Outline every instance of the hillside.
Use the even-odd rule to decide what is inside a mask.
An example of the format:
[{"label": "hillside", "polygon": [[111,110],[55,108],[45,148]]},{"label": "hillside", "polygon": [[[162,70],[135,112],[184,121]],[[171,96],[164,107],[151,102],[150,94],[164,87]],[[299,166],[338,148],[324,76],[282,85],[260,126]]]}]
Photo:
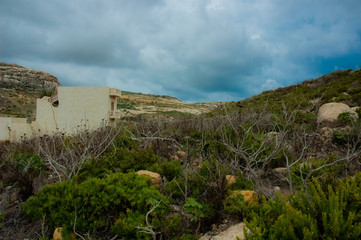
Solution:
[{"label": "hillside", "polygon": [[[48,73],[30,69],[14,64],[0,63],[0,116],[7,116],[35,118],[36,106],[36,99],[54,94],[56,87],[60,85],[56,77]],[[117,107],[122,110],[124,117],[132,117],[140,115],[145,116],[160,116],[171,117],[192,115],[196,115],[208,112],[212,110],[222,103],[218,102],[208,103],[185,103],[173,97],[148,94],[136,93],[122,91],[122,95]]]},{"label": "hillside", "polygon": [[174,97],[148,94],[135,93],[124,91],[123,90],[117,108],[123,110],[125,116],[131,116],[144,115],[172,117],[182,116],[189,115],[197,115],[208,112],[214,109],[222,103],[220,102],[198,103],[186,103],[181,101]]},{"label": "hillside", "polygon": [[237,106],[241,108],[254,108],[252,109],[262,108],[266,105],[268,106],[266,107],[275,111],[280,111],[284,104],[289,110],[298,109],[302,109],[309,112],[315,112],[321,104],[332,102],[343,102],[351,107],[360,106],[361,104],[361,69],[353,71],[352,70],[338,71],[324,75],[319,78],[305,81],[299,84],[273,90],[266,91],[260,94],[244,100],[237,102]]},{"label": "hillside", "polygon": [[[0,238],[31,239],[35,238],[50,239],[60,226],[64,237],[77,236],[84,239],[167,239],[186,240],[207,239],[215,235],[224,236],[221,232],[231,226],[232,234],[246,239],[360,239],[361,233],[361,114],[360,107],[361,70],[336,72],[292,86],[264,92],[256,96],[234,103],[227,103],[203,114],[164,114],[170,109],[193,108],[173,97],[138,94],[125,92],[117,106],[128,114],[162,114],[159,118],[129,117],[112,127],[104,127],[92,132],[84,131],[72,136],[59,134],[30,139],[17,143],[0,143],[0,230]],[[342,107],[333,117],[336,124],[324,125],[319,116],[323,106]],[[196,104],[195,109],[205,106]]]},{"label": "hillside", "polygon": [[0,116],[9,116],[35,118],[36,99],[45,96],[49,96],[54,93],[56,87],[60,85],[56,77],[48,73],[41,71],[29,69],[15,64],[0,63]]}]

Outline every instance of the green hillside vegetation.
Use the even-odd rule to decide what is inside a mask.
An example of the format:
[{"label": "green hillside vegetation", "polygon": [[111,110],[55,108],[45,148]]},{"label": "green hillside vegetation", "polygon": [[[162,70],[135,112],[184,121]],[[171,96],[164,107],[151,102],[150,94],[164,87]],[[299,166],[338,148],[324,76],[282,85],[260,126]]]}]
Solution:
[{"label": "green hillside vegetation", "polygon": [[44,92],[32,91],[34,92],[20,90],[6,89],[0,87],[0,116],[4,116],[15,117],[35,119],[36,105],[36,99],[45,96],[49,96],[53,93],[42,91]]},{"label": "green hillside vegetation", "polygon": [[345,71],[338,71],[325,75],[313,80],[308,80],[296,85],[267,91],[248,99],[238,102],[238,106],[255,109],[264,108],[266,103],[267,108],[276,111],[282,111],[283,104],[289,109],[301,109],[310,111],[314,111],[316,107],[329,102],[343,102],[352,107],[361,105],[361,70],[357,70],[353,71],[350,69]]},{"label": "green hillside vegetation", "polygon": [[[187,115],[155,118],[135,117],[122,119],[117,126],[102,128],[94,132],[80,132],[72,137],[59,134],[30,139],[17,143],[0,143],[0,193],[4,195],[17,194],[16,201],[8,200],[0,204],[0,237],[20,239],[50,239],[55,228],[62,227],[64,235],[69,238],[74,234],[83,239],[196,239],[216,226],[244,221],[250,231],[245,231],[246,239],[361,239],[361,216],[360,193],[361,176],[358,172],[361,168],[361,120],[353,118],[346,114],[339,115],[343,125],[332,130],[331,137],[324,136],[316,121],[318,108],[324,103],[335,101],[354,106],[360,106],[361,70],[354,71],[349,70],[332,73],[297,85],[266,92],[248,99],[220,106],[214,111],[200,115]],[[161,184],[153,185],[149,177],[135,174],[140,170],[147,170],[161,175]],[[259,197],[247,202],[242,194],[233,194],[235,190],[253,190]],[[227,182],[227,175],[233,175],[236,180],[232,185]]]}]

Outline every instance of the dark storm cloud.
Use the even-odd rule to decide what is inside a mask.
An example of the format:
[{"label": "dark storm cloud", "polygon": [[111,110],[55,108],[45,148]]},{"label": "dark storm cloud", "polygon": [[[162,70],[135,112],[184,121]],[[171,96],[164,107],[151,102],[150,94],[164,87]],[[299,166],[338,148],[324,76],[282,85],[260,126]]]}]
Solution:
[{"label": "dark storm cloud", "polygon": [[202,1],[187,0],[183,1],[170,0],[158,1],[143,0],[131,1],[77,1],[3,0],[0,10],[0,61],[13,62],[52,73],[65,85],[107,85],[131,91],[173,95],[184,100],[237,100],[267,89],[284,86],[320,75],[339,68],[353,68],[361,65],[361,18],[359,13],[361,2],[357,0],[337,1],[333,0],[315,1],[208,0]]}]

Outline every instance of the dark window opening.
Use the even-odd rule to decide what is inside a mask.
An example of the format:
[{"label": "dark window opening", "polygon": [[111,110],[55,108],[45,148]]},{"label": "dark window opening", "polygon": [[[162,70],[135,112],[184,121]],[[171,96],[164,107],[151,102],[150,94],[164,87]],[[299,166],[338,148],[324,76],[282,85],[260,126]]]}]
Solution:
[{"label": "dark window opening", "polygon": [[57,107],[59,106],[59,101],[57,100],[52,102],[52,106]]}]

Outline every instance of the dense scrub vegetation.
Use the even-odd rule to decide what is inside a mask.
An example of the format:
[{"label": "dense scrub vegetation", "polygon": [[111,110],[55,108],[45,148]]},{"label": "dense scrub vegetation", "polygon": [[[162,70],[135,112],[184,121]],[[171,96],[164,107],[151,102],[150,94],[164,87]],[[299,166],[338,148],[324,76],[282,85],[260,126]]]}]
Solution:
[{"label": "dense scrub vegetation", "polygon": [[283,110],[281,106],[286,105],[287,109],[301,109],[308,112],[308,113],[313,112],[322,104],[330,102],[343,102],[352,107],[361,105],[361,70],[352,70],[351,69],[344,71],[338,71],[324,75],[316,79],[305,81],[299,84],[273,90],[266,91],[260,94],[239,102],[237,102],[238,107],[246,108],[259,109],[265,108],[272,109],[279,112]]},{"label": "dense scrub vegetation", "polygon": [[339,181],[333,185],[322,185],[316,180],[310,183],[308,187],[297,194],[291,196],[287,199],[278,196],[275,200],[267,200],[264,198],[259,202],[260,206],[256,207],[249,215],[249,221],[247,225],[252,233],[246,234],[251,239],[359,239],[361,235],[361,216],[360,212],[361,206],[360,196],[361,180],[361,174],[357,173],[354,178],[349,178]]},{"label": "dense scrub vegetation", "polygon": [[[330,101],[342,101],[354,106],[360,104],[356,89],[361,87],[361,70],[338,72],[285,89],[270,91],[238,103],[229,104],[210,114],[193,117],[150,119],[143,117],[125,119],[117,126],[101,128],[94,132],[81,131],[72,137],[59,134],[26,140],[20,143],[0,143],[0,191],[3,197],[0,203],[0,236],[4,238],[34,238],[50,239],[55,227],[63,227],[63,234],[75,234],[82,239],[198,239],[201,234],[211,230],[212,224],[219,225],[226,219],[230,222],[246,221],[249,231],[245,233],[249,239],[358,239],[361,233],[360,202],[359,198],[361,175],[356,172],[360,170],[361,138],[361,120],[352,118],[345,114],[339,115],[344,125],[334,130],[329,138],[322,135],[316,121],[317,110],[320,104]],[[149,178],[135,174],[139,169],[159,173],[163,180],[160,186],[152,186]],[[233,194],[232,190],[254,190],[259,196],[257,201],[247,202],[242,194]],[[230,185],[226,179],[227,174],[236,176],[236,182]],[[18,194],[14,202],[8,196]],[[347,99],[341,98],[345,91],[348,95]],[[281,191],[274,191],[275,186],[280,187]]]}]

